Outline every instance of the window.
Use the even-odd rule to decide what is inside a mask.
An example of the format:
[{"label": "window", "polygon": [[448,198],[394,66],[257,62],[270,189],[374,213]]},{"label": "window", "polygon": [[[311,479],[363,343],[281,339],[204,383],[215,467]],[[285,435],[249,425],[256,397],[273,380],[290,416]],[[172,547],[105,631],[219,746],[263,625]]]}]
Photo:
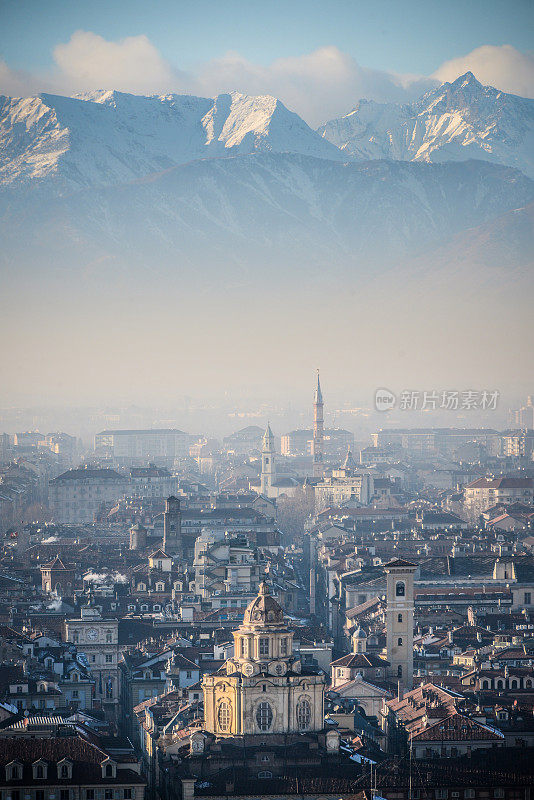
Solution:
[{"label": "window", "polygon": [[256,719],[258,727],[262,731],[268,731],[271,727],[273,719],[273,713],[270,705],[268,702],[262,701],[258,706],[256,713]]},{"label": "window", "polygon": [[400,664],[397,669],[397,677],[402,678],[403,672],[402,667]]},{"label": "window", "polygon": [[267,638],[263,638],[263,637],[259,639],[259,655],[260,657],[265,656],[269,657],[269,639]]},{"label": "window", "polygon": [[44,790],[36,790],[35,795],[35,800],[45,800],[45,795]]},{"label": "window", "polygon": [[192,672],[191,670],[187,670],[186,673],[186,679],[191,679],[192,677]]},{"label": "window", "polygon": [[464,792],[464,797],[467,800],[475,797],[475,790],[473,789],[465,789]]},{"label": "window", "polygon": [[112,764],[107,764],[105,768],[105,777],[114,777],[114,769]]},{"label": "window", "polygon": [[60,800],[70,800],[70,790],[68,789],[61,789],[60,792]]},{"label": "window", "polygon": [[95,800],[95,790],[93,789],[87,789],[86,792],[86,800]]},{"label": "window", "polygon": [[38,764],[35,768],[34,773],[34,777],[39,779],[43,779],[45,776],[44,768],[42,764]]},{"label": "window", "polygon": [[288,654],[288,641],[286,637],[285,637],[281,639],[281,647],[280,651],[282,656],[287,656]]},{"label": "window", "polygon": [[401,581],[400,581],[396,583],[396,588],[395,593],[397,597],[405,596],[405,583]]},{"label": "window", "polygon": [[111,789],[105,789],[105,800],[113,800],[113,790]]},{"label": "window", "polygon": [[399,613],[398,616],[398,622],[401,623],[403,622],[403,617],[402,613]]},{"label": "window", "polygon": [[272,778],[272,772],[270,771],[260,771],[258,774],[258,778]]},{"label": "window", "polygon": [[296,710],[297,724],[299,730],[305,730],[309,728],[311,719],[311,706],[308,700],[304,698],[298,702]]},{"label": "window", "polygon": [[446,800],[448,796],[448,791],[449,790],[440,788],[435,790],[435,794],[436,800]]},{"label": "window", "polygon": [[524,604],[528,605],[531,604],[531,592],[525,592],[524,597]]},{"label": "window", "polygon": [[21,766],[18,764],[14,764],[7,767],[7,780],[16,780],[21,779],[22,773]]},{"label": "window", "polygon": [[224,701],[219,705],[218,714],[218,718],[219,728],[223,731],[228,731],[230,727],[230,722],[231,712],[229,702]]},{"label": "window", "polygon": [[106,654],[105,658],[105,662],[108,663],[112,663],[113,661],[113,655],[111,654]]},{"label": "window", "polygon": [[132,789],[130,788],[125,788],[123,792],[123,796],[124,800],[131,800],[132,796]]},{"label": "window", "polygon": [[403,640],[400,636],[398,639],[398,645],[400,648],[403,644]]},{"label": "window", "polygon": [[78,699],[79,697],[79,691],[77,690],[73,690],[72,693],[72,698],[74,699]]},{"label": "window", "polygon": [[112,641],[112,635],[111,631],[107,631],[106,634],[106,643],[111,643]]},{"label": "window", "polygon": [[494,798],[504,798],[505,794],[503,789],[499,787],[500,788],[495,788],[494,791],[493,796],[494,794]]},{"label": "window", "polygon": [[241,638],[240,641],[240,654],[242,657],[246,655],[246,640],[243,638]]}]

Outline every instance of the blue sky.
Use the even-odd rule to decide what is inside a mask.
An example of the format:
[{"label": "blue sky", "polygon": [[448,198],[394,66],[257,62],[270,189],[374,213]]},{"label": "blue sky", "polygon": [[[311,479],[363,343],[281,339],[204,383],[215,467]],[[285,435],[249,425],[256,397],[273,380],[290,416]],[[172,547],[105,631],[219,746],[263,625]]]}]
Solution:
[{"label": "blue sky", "polygon": [[278,57],[297,56],[325,45],[334,45],[357,58],[365,66],[399,72],[431,73],[444,61],[466,53],[484,44],[512,44],[521,51],[533,48],[534,3],[524,0],[448,0],[444,2],[416,0],[366,0],[296,0],[255,2],[251,0],[200,0],[196,2],[176,0],[30,0],[0,0],[0,51],[7,62],[16,68],[39,69],[50,65],[52,49],[57,43],[67,41],[76,29],[93,31],[108,39],[146,34],[170,62],[183,69],[193,69],[196,63],[219,56],[229,50],[235,50],[249,60],[265,64]]}]

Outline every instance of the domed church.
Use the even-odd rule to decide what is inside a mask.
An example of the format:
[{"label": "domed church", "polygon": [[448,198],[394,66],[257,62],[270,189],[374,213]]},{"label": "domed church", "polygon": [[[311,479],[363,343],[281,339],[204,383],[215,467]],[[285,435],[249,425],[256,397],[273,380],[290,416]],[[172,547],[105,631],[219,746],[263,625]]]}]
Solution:
[{"label": "domed church", "polygon": [[[260,586],[258,595],[247,607],[242,625],[234,633],[234,654],[216,674],[205,675],[202,682],[204,698],[204,730],[218,737],[257,736],[264,740],[267,734],[297,734],[318,732],[324,729],[324,692],[325,676],[317,670],[302,667],[299,656],[293,653],[293,633],[286,625],[282,609],[264,581]],[[330,749],[337,749],[336,736],[329,736],[325,744]]]}]

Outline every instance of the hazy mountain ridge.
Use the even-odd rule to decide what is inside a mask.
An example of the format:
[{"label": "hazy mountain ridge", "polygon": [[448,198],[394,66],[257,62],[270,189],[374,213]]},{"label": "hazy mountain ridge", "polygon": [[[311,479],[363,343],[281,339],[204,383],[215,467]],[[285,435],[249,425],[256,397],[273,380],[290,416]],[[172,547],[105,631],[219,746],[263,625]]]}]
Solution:
[{"label": "hazy mountain ridge", "polygon": [[534,101],[502,92],[479,83],[471,73],[467,73],[452,83],[448,83],[428,92],[418,101],[410,105],[384,104],[363,100],[347,115],[330,121],[317,130],[320,135],[340,148],[348,157],[358,160],[382,158],[437,162],[463,160],[477,158],[518,168],[530,177],[534,177]]},{"label": "hazy mountain ridge", "polygon": [[294,154],[260,153],[223,159],[190,162],[144,180],[114,187],[91,188],[43,202],[43,190],[31,193],[5,189],[0,194],[0,212],[5,264],[15,264],[19,257],[24,261],[40,251],[42,260],[50,253],[59,264],[110,257],[132,264],[168,266],[180,270],[203,268],[204,277],[214,274],[214,257],[219,265],[222,253],[227,263],[244,263],[251,276],[264,257],[283,266],[305,269],[335,262],[357,271],[385,262],[392,267],[403,259],[445,243],[463,231],[495,219],[514,207],[534,202],[534,183],[516,170],[476,161],[438,165],[400,162],[341,163]]}]

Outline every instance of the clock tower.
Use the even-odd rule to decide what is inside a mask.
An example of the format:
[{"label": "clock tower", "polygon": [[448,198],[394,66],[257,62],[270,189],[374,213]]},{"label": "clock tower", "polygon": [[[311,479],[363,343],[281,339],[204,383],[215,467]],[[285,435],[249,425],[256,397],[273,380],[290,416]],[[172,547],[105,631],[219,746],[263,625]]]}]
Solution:
[{"label": "clock tower", "polygon": [[91,673],[96,680],[95,693],[95,700],[100,701],[110,714],[114,714],[118,699],[119,690],[118,681],[118,619],[103,617],[98,609],[90,607],[82,607],[79,618],[68,619],[65,624],[66,628],[66,641],[76,645],[78,651],[85,654]]},{"label": "clock tower", "polygon": [[226,661],[225,667],[218,673],[205,675],[203,679],[205,730],[219,737],[257,736],[264,740],[266,734],[313,733],[324,729],[324,675],[317,670],[303,668],[299,655],[293,652],[293,632],[287,627],[281,607],[269,591],[267,584],[262,582],[258,595],[247,607],[242,625],[234,634],[234,656]]}]

